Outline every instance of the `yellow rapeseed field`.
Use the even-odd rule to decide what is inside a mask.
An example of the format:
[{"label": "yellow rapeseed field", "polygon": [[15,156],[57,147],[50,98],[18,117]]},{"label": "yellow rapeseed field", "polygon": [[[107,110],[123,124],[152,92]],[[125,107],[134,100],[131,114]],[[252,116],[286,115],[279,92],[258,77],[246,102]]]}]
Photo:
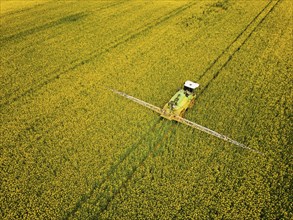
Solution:
[{"label": "yellow rapeseed field", "polygon": [[[291,0],[253,1],[221,0],[165,0],[25,1],[7,1],[1,1],[0,70],[1,78],[0,95],[1,124],[0,131],[1,169],[1,180],[0,219],[292,219],[292,105],[292,50],[293,8]],[[114,88],[160,107],[164,106],[187,79],[200,83],[195,106],[186,113],[185,117],[226,135],[254,149],[263,152],[263,156],[234,145],[179,123],[160,118],[158,114],[111,92],[108,88]]]},{"label": "yellow rapeseed field", "polygon": [[0,5],[1,11],[1,15],[7,13],[11,13],[18,12],[18,10],[24,10],[33,7],[37,6],[35,5],[43,4],[49,1],[50,0],[1,0]]}]

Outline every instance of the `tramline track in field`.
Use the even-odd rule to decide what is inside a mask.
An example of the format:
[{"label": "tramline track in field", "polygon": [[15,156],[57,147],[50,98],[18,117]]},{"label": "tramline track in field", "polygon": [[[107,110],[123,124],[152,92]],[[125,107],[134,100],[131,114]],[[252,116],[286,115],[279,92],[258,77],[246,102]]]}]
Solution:
[{"label": "tramline track in field", "polygon": [[[31,52],[33,53],[36,49],[42,49],[38,48],[40,44],[50,40],[50,44],[54,44],[58,45],[61,41],[63,46],[69,43],[75,44],[75,42],[80,42],[79,40],[89,34],[93,35],[96,31],[102,29],[104,24],[95,26],[91,23],[86,23],[86,25],[83,25],[82,34],[76,35],[73,33],[77,30],[75,28],[69,30],[73,32],[67,32],[66,37],[62,33],[63,29],[59,30],[61,27],[60,23],[64,23],[64,21],[71,18],[72,22],[71,21],[67,23],[65,22],[66,25],[73,25],[70,23],[75,22],[78,24],[74,24],[74,28],[80,26],[79,20],[83,20],[84,17],[93,16],[92,14],[102,9],[89,10],[85,9],[80,12],[68,15],[65,16],[57,20],[47,23],[32,29],[26,31],[30,32],[34,32],[35,29],[45,30],[56,25],[60,27],[57,32],[45,36],[45,38],[40,37],[36,40],[32,37],[33,42],[26,42],[27,46],[21,48],[15,53],[9,57],[2,57],[3,61],[13,67],[15,71],[11,74],[9,74],[9,78],[18,77],[19,73],[17,70],[19,68],[14,64],[13,58],[28,54]],[[132,8],[136,7],[137,10],[140,5],[133,6],[130,3],[130,9],[128,4],[125,8],[120,11],[122,7],[119,7],[119,14],[123,14],[129,10],[135,10]],[[111,17],[116,17],[117,13],[111,14],[110,16],[106,13],[98,19],[107,19],[107,21],[111,19]],[[9,94],[18,93],[17,89],[8,92],[6,96],[9,96]],[[71,62],[62,63],[58,67],[69,65],[73,61],[69,61]],[[46,78],[51,74],[43,74],[41,78]],[[145,12],[152,13],[154,9],[149,9]],[[107,46],[107,42],[105,45],[100,48],[96,48],[95,50],[103,49],[103,47]],[[50,68],[42,70],[46,73],[47,69],[50,73],[51,72]],[[9,80],[4,86],[7,86],[11,84]],[[78,54],[78,58],[79,60],[82,54]],[[31,65],[39,65],[32,62]],[[74,37],[68,37],[67,35],[71,36],[74,35]],[[79,19],[74,20],[76,16]],[[90,50],[85,55],[89,54]],[[101,16],[102,12],[98,14]],[[116,30],[116,26],[113,28]],[[134,27],[133,31],[136,31]],[[74,56],[73,59],[77,59]],[[116,38],[120,36],[114,37]],[[58,37],[58,39],[54,38]],[[25,77],[26,75],[22,76]]]},{"label": "tramline track in field", "polygon": [[[62,5],[59,5],[59,2],[56,6],[56,1],[52,0],[50,1],[52,2],[45,2],[47,3],[37,5],[31,8],[25,9],[23,10],[25,11],[29,11],[34,9],[40,6],[47,6],[46,8],[40,9],[38,12],[37,10],[31,11],[29,15],[32,13],[49,15],[51,14],[44,14],[50,12],[56,13],[56,10],[62,10],[62,7],[68,8],[72,6],[72,2],[66,2],[64,1],[60,3]],[[111,1],[108,3],[104,5],[98,6],[100,7],[95,8],[91,5],[87,6],[89,8],[82,8],[82,10],[86,10],[83,12],[98,12],[102,10],[110,9],[111,7],[118,6],[123,3],[131,0],[121,0],[119,1]],[[36,23],[34,21],[26,20],[28,19],[35,18],[33,17],[24,17],[27,19],[24,19],[20,16],[26,16],[22,14],[18,14],[17,11],[13,11],[12,14],[16,14],[11,18],[6,18],[8,14],[4,14],[3,16],[0,16],[0,20],[1,19],[5,20],[2,22],[12,22],[8,19],[12,19],[12,20],[16,19],[16,18],[21,20],[21,22],[25,21],[26,23],[28,22],[32,22],[32,28],[35,24]],[[1,40],[7,38],[12,38],[10,37],[19,33],[17,33],[6,36],[2,36]],[[21,32],[26,31],[28,30],[19,30]],[[24,23],[19,23],[21,24],[16,25],[20,26]],[[53,3],[55,5],[49,6],[51,5],[48,5]],[[63,16],[65,15],[67,14],[63,14]]]},{"label": "tramline track in field", "polygon": [[41,32],[45,30],[60,26],[61,25],[75,21],[79,20],[86,16],[87,16],[87,14],[83,12],[79,12],[77,13],[69,14],[69,15],[62,17],[61,18],[51,22],[43,24],[44,25],[39,26],[26,30],[20,32],[0,39],[0,45],[5,45],[9,42],[24,38],[30,35],[37,34],[35,33]]},{"label": "tramline track in field", "polygon": [[[10,11],[6,12],[2,14],[0,14],[0,19],[6,18],[11,16],[12,14],[13,16],[14,18],[16,14],[18,16],[23,14],[25,14],[23,13],[29,12],[33,10],[37,10],[43,6],[47,5],[51,3],[55,3],[55,0],[50,0],[49,2],[49,0],[41,4],[37,4],[30,7],[28,7],[21,9]],[[53,10],[59,8],[56,6],[50,9],[52,9]],[[40,11],[43,9],[39,9],[41,10],[39,11],[36,12],[40,13],[43,11]]]},{"label": "tramline track in field", "polygon": [[182,6],[171,11],[170,13],[166,14],[152,22],[145,25],[139,28],[134,32],[121,36],[118,40],[114,41],[109,44],[104,48],[100,50],[91,52],[86,58],[73,60],[70,64],[66,66],[60,67],[51,72],[46,75],[47,79],[46,79],[32,87],[28,89],[20,94],[12,95],[14,94],[7,94],[3,97],[4,101],[0,105],[2,107],[10,104],[27,95],[31,94],[40,89],[44,86],[58,79],[62,75],[67,73],[95,59],[100,56],[121,45],[152,29],[168,20],[173,17],[178,15],[180,13],[196,4],[196,2],[190,2]]},{"label": "tramline track in field", "polygon": [[[23,53],[28,54],[32,52],[33,54],[36,49],[42,49],[37,47],[43,46],[44,45],[37,45],[41,42],[42,44],[48,40],[52,41],[49,44],[58,45],[61,41],[63,46],[65,45],[69,45],[69,43],[75,44],[76,41],[80,43],[80,39],[90,37],[87,35],[93,36],[93,33],[103,28],[103,26],[108,24],[108,23],[95,26],[91,23],[86,23],[86,25],[83,25],[83,34],[79,34],[75,35],[73,32],[77,31],[74,28],[69,30],[72,32],[67,33],[66,36],[69,35],[69,36],[76,35],[73,37],[66,37],[59,31],[60,27],[57,32],[50,34],[44,39],[40,37],[37,41],[26,43],[28,46],[19,49],[20,51],[17,50],[17,53],[15,53],[10,57],[2,57],[3,61],[13,68],[15,71],[9,74],[9,79],[11,79],[19,77],[18,67],[15,63],[13,59],[14,56],[18,57],[23,55]],[[138,4],[133,5],[131,4],[123,4],[123,6],[119,7],[118,13],[112,13],[109,15],[107,15],[108,11],[100,17],[102,13],[99,13],[99,19],[103,20],[107,19],[107,21],[111,19],[111,17],[115,17],[119,14],[126,16],[124,13],[131,13],[131,11],[136,10],[136,11],[144,5]],[[65,20],[65,18],[74,18],[74,15],[82,15],[81,20],[85,17],[89,16],[93,17],[95,16],[91,14],[97,12],[93,10],[91,11],[87,10],[83,11],[72,15],[63,17],[61,20]],[[151,13],[156,13],[156,15],[149,20],[152,20],[158,16],[158,11],[161,13],[159,9],[150,7],[145,10],[143,14],[148,17]],[[111,37],[109,41],[110,42],[113,42],[121,36],[121,34],[125,35],[127,34],[122,32],[125,25],[123,26],[119,25],[119,29],[116,25],[110,28],[116,30],[114,31],[120,30],[122,33],[114,37],[115,38],[111,41]],[[105,45],[101,44],[96,48],[92,48],[88,51],[86,51],[85,55],[90,53],[89,52],[93,49],[97,50],[102,49],[109,43],[106,41]],[[16,89],[11,88],[11,90],[6,94],[7,98],[10,94],[20,93],[19,88],[14,88]],[[43,79],[41,78],[46,78],[51,74],[40,74],[40,76],[36,76],[31,80],[38,81],[38,78]],[[72,60],[74,59],[82,57],[83,53],[73,54]],[[4,88],[6,86],[8,87],[13,83],[12,80],[7,80],[6,84],[3,84]],[[76,27],[82,25],[79,22],[79,16],[77,20],[71,21],[78,24],[72,24]],[[59,67],[69,65],[73,61],[69,61],[64,63],[60,63]],[[45,66],[44,72],[51,72],[51,70]],[[26,77],[28,74],[30,78],[32,74],[28,72],[21,77]],[[33,66],[39,66],[33,62],[30,64]],[[54,23],[60,23],[60,19],[53,22]],[[136,31],[138,29],[134,28],[132,31]],[[142,20],[141,17],[138,17],[138,20]],[[139,27],[143,26],[141,23]],[[129,22],[134,22],[132,21],[126,21]],[[114,21],[109,21],[112,23]],[[116,21],[113,23],[118,23]],[[114,10],[116,11],[116,7]],[[27,49],[31,47],[31,49]],[[58,66],[54,67],[57,68]],[[21,58],[16,59],[22,59]]]},{"label": "tramline track in field", "polygon": [[244,29],[235,39],[209,66],[198,78],[196,81],[203,81],[206,83],[202,83],[204,86],[201,90],[199,94],[200,96],[209,86],[218,76],[222,70],[230,61],[236,53],[236,52],[240,50],[243,45],[244,45],[254,32],[261,24],[265,19],[274,9],[282,0],[279,0],[275,1],[270,1],[256,16]]},{"label": "tramline track in field", "polygon": [[[20,56],[31,51],[32,50],[34,49],[28,50],[33,47],[34,48],[45,42],[49,40],[55,39],[57,37],[61,37],[57,34],[62,34],[62,30],[59,31],[61,32],[55,32],[50,35],[44,37],[46,38],[41,38],[37,40],[32,44],[20,48],[21,51],[18,53],[16,53],[5,59],[9,60],[16,57]],[[74,37],[70,38],[69,39],[67,34],[65,39],[61,39],[63,44],[74,42],[72,41],[77,41],[85,37],[85,34],[94,33],[100,29],[102,28],[100,26],[93,28],[95,29],[89,30],[93,27],[92,23],[87,23],[87,25],[83,25],[83,33],[78,36],[75,35]],[[119,7],[123,3],[130,0],[125,0],[127,1],[121,1],[114,4],[107,5],[107,7],[105,6],[101,6],[101,7],[94,10],[92,10],[86,9],[79,12],[85,15],[84,17],[89,16],[90,16],[94,13],[96,13],[104,10],[111,9],[115,6]],[[113,14],[109,16],[109,15],[106,14],[101,18],[104,19],[110,20],[112,16],[116,18],[117,14]],[[51,24],[57,22],[55,21],[42,25],[52,26]],[[60,39],[57,39],[52,42],[56,43],[60,42]],[[124,10],[131,10],[127,8]],[[124,13],[124,11],[123,12],[120,13]],[[101,15],[101,13],[98,14]],[[75,31],[77,30],[72,30]],[[74,33],[69,33],[72,34]]]},{"label": "tramline track in field", "polygon": [[[88,194],[84,194],[81,198],[76,204],[73,210],[67,213],[65,219],[76,216],[76,213],[83,209],[83,204],[88,204],[92,206],[98,207],[99,211],[94,213],[94,216],[90,217],[90,219],[94,219],[99,217],[102,212],[106,211],[110,203],[121,190],[121,189],[126,187],[126,184],[130,181],[137,170],[145,161],[151,154],[155,155],[163,149],[162,141],[170,136],[170,133],[174,133],[177,125],[173,124],[164,124],[161,118],[159,118],[153,123],[146,133],[135,143],[122,154],[120,156],[118,161],[114,164],[113,164],[104,177],[100,181],[93,184],[93,186]],[[137,103],[143,103],[150,108],[152,108],[158,112],[161,112],[159,108],[147,103],[133,97]],[[126,167],[131,167],[130,171],[123,170]],[[150,135],[155,135],[156,138],[150,139]],[[128,165],[122,165],[123,163],[127,163],[129,161]],[[157,132],[153,132],[154,130],[158,130],[159,136]],[[148,148],[145,148],[147,143]],[[147,142],[144,145],[143,142]],[[115,185],[116,182],[119,185]],[[122,182],[119,180],[123,179]],[[118,179],[114,179],[118,177]]]},{"label": "tramline track in field", "polygon": [[[95,199],[95,200],[93,204],[95,205],[99,203],[100,207],[100,211],[94,214],[94,216],[90,219],[99,219],[102,213],[107,210],[110,204],[120,192],[122,189],[127,187],[127,183],[130,182],[136,172],[145,162],[151,155],[151,154],[155,157],[158,152],[163,148],[162,141],[166,139],[170,136],[171,133],[174,133],[175,129],[175,125],[162,125],[161,129],[163,129],[163,132],[160,132],[160,134],[157,139],[152,140],[151,143],[148,143],[148,147],[149,147],[147,151],[138,161],[139,161],[137,165],[135,163],[131,163],[130,168],[131,166],[131,171],[127,174],[127,178],[118,186],[116,191],[115,189],[110,197],[106,196],[107,199],[103,202],[101,204],[101,199],[104,199],[105,197],[103,194],[101,198]],[[152,133],[155,134],[156,136],[156,133]],[[172,128],[172,130],[169,129]],[[144,146],[146,145],[141,145]]]},{"label": "tramline track in field", "polygon": [[[98,216],[105,210],[109,204],[119,192],[127,183],[132,177],[136,171],[144,162],[148,158],[151,153],[155,153],[159,150],[157,145],[160,145],[162,139],[167,137],[169,132],[169,126],[165,126],[159,118],[151,126],[148,130],[146,134],[144,135],[135,143],[129,148],[127,148],[125,152],[121,154],[118,161],[114,163],[105,175],[101,180],[94,183],[89,193],[83,195],[72,210],[65,215],[65,220],[72,217],[76,217],[77,210],[79,212],[84,209],[83,204],[86,204],[91,206],[98,207],[99,212],[93,213]],[[162,134],[157,137],[151,140],[147,134],[151,134],[156,136],[157,132],[152,132],[155,130]],[[148,144],[148,148],[145,148],[146,144]]]}]

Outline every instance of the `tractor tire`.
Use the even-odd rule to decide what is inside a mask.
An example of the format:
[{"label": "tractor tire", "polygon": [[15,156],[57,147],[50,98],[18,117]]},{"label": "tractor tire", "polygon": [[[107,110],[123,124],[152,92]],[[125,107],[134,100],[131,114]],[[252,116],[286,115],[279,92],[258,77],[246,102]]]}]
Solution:
[{"label": "tractor tire", "polygon": [[180,112],[179,116],[180,114],[180,117],[184,117],[184,115],[186,111],[187,110],[182,110],[184,111]]},{"label": "tractor tire", "polygon": [[191,101],[188,108],[190,109],[194,106],[195,102],[194,98],[192,101],[191,99]]}]

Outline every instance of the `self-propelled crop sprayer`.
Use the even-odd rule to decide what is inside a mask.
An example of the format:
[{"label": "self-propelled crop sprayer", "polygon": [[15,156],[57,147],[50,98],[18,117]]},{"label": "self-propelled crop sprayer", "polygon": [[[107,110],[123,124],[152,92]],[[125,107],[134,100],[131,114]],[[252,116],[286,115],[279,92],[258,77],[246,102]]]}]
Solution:
[{"label": "self-propelled crop sprayer", "polygon": [[177,92],[164,107],[162,110],[162,112],[161,116],[167,119],[171,120],[177,118],[174,116],[179,116],[183,117],[186,110],[193,107],[195,100],[196,95],[195,93],[195,89],[200,86],[199,85],[198,83],[195,83],[191,81],[187,81],[184,83],[184,87]]},{"label": "self-propelled crop sprayer", "polygon": [[189,80],[184,83],[183,88],[178,91],[162,109],[158,107],[137,98],[129,95],[125,93],[114,89],[109,89],[113,92],[133,101],[154,111],[160,114],[160,116],[169,120],[173,120],[202,131],[217,137],[221,139],[229,142],[240,147],[253,151],[259,154],[264,154],[247,146],[234,140],[226,136],[212,130],[196,123],[183,118],[184,114],[186,110],[192,108],[195,102],[196,95],[195,91],[199,86],[199,84]]}]

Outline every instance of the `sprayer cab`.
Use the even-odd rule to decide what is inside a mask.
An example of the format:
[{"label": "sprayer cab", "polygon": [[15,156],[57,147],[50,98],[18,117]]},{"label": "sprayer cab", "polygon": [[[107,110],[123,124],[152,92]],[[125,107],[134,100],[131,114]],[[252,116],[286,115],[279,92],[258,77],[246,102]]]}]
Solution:
[{"label": "sprayer cab", "polygon": [[194,82],[188,80],[188,82],[187,80],[184,84],[184,91],[191,93],[195,94],[194,93],[196,88],[200,86],[199,85],[198,83],[194,83]]},{"label": "sprayer cab", "polygon": [[200,85],[189,80],[184,83],[183,89],[180,89],[170,100],[164,107],[161,116],[167,119],[172,120],[174,119],[174,116],[179,116],[183,117],[187,109],[192,107],[194,104],[196,95],[195,94],[195,89]]}]

